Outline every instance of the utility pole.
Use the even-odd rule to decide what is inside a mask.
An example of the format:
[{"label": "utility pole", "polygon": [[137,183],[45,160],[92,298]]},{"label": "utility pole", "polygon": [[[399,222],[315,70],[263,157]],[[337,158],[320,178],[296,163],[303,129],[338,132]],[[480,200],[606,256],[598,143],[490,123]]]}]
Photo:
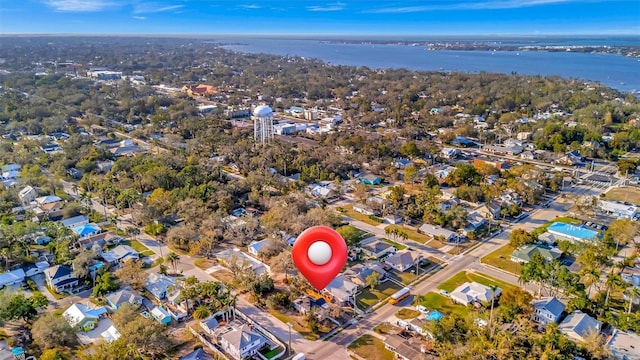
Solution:
[{"label": "utility pole", "polygon": [[289,357],[292,353],[291,340],[291,323],[289,322],[286,324],[288,325],[289,333],[288,350]]}]

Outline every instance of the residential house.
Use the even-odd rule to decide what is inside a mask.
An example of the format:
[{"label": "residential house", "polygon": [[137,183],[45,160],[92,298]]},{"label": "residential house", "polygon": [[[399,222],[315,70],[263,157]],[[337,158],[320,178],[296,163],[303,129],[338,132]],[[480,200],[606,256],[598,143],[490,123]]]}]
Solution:
[{"label": "residential house", "polygon": [[25,279],[26,274],[22,268],[17,269],[4,273],[0,273],[0,290],[6,286],[21,284]]},{"label": "residential house", "polygon": [[513,144],[509,145],[503,144],[505,145],[483,145],[482,148],[485,151],[496,154],[500,155],[504,155],[515,156],[521,154],[525,148],[522,146],[517,144]]},{"label": "residential house", "polygon": [[349,280],[344,274],[340,274],[333,280],[323,289],[323,293],[328,294],[332,297],[335,302],[341,305],[347,304],[352,302],[352,298],[356,295],[359,289],[358,285]]},{"label": "residential house", "polygon": [[268,238],[258,241],[254,241],[249,245],[248,246],[248,252],[252,255],[258,257],[260,252],[263,248],[268,248],[268,247],[273,245],[274,244],[274,240],[270,238]]},{"label": "residential house", "polygon": [[171,321],[171,316],[168,311],[162,308],[163,307],[156,306],[150,311],[151,315],[154,319],[162,324],[169,324]]},{"label": "residential house", "polygon": [[25,265],[24,268],[25,275],[26,277],[30,277],[34,276],[38,274],[44,273],[44,271],[50,267],[49,263],[46,261],[39,261],[34,264],[33,263]]},{"label": "residential house", "polygon": [[204,331],[206,333],[211,336],[215,336],[214,330],[215,331],[219,326],[219,324],[215,316],[212,316],[208,318],[199,322],[200,326]]},{"label": "residential house", "polygon": [[620,274],[623,280],[628,283],[632,284],[633,286],[640,287],[640,267],[636,266],[634,267],[625,267]]},{"label": "residential house", "polygon": [[380,177],[371,175],[366,175],[368,176],[361,177],[360,180],[363,183],[367,185],[380,185],[382,181],[382,180]]},{"label": "residential house", "polygon": [[60,221],[60,224],[66,227],[71,229],[84,225],[89,224],[89,219],[87,216],[83,215],[80,215],[66,219]]},{"label": "residential house", "polygon": [[396,250],[394,246],[383,241],[376,239],[374,240],[360,245],[363,253],[368,256],[377,259],[382,257],[390,253],[394,253]]},{"label": "residential house", "polygon": [[203,348],[198,348],[196,349],[190,353],[185,355],[178,358],[178,360],[213,360],[214,358],[208,354],[204,352]]},{"label": "residential house", "polygon": [[452,300],[461,304],[466,305],[474,303],[488,303],[493,299],[499,297],[502,292],[501,288],[496,288],[495,293],[490,287],[474,282],[467,282],[457,287],[450,295]]},{"label": "residential house", "polygon": [[329,309],[325,299],[321,297],[319,298],[312,298],[308,296],[301,296],[293,301],[294,309],[303,315],[307,314],[314,307],[319,309],[316,314],[322,317],[326,317],[327,314],[325,312]]},{"label": "residential house", "polygon": [[166,298],[168,288],[175,285],[175,281],[171,278],[164,275],[155,273],[150,273],[145,282],[145,289],[151,293],[157,300],[162,300]]},{"label": "residential house", "polygon": [[105,173],[111,170],[114,164],[115,163],[111,160],[108,160],[104,161],[100,161],[96,163],[96,170],[100,173]]},{"label": "residential house", "polygon": [[237,249],[228,249],[215,254],[215,257],[221,262],[227,266],[229,266],[232,264],[243,267],[251,267],[255,273],[259,275],[263,273],[270,273],[271,271],[269,266],[256,259]]},{"label": "residential house", "polygon": [[417,255],[410,251],[401,251],[387,257],[384,262],[392,268],[398,271],[403,272],[407,270],[413,266],[419,261],[420,261],[421,257]]},{"label": "residential house", "polygon": [[140,258],[138,252],[131,247],[127,245],[118,245],[110,251],[104,252],[100,255],[108,264],[112,266],[116,266],[129,260],[136,261]]},{"label": "residential house", "polygon": [[374,273],[378,273],[378,278],[381,280],[385,279],[386,275],[386,271],[383,267],[379,262],[370,262],[363,264],[357,264],[346,270],[345,269],[344,275],[349,278],[349,280],[358,285],[363,287],[367,287],[367,277]]},{"label": "residential house", "polygon": [[384,339],[385,347],[396,355],[398,360],[429,360],[438,359],[439,357],[434,355],[428,354],[424,352],[424,348],[419,342],[412,338],[408,339],[395,334],[388,336]]},{"label": "residential house", "polygon": [[502,208],[500,203],[494,200],[493,200],[488,203],[484,205],[477,209],[477,211],[487,218],[494,219],[500,219],[501,217],[501,210]]},{"label": "residential house", "polygon": [[441,238],[448,242],[453,242],[457,241],[458,237],[457,233],[452,231],[435,225],[428,224],[424,224],[418,228],[418,232],[428,235],[434,238]]},{"label": "residential house", "polygon": [[86,332],[94,329],[98,323],[100,318],[108,312],[103,306],[93,308],[88,305],[78,303],[70,306],[68,309],[64,311],[63,316],[72,328],[79,328]]},{"label": "residential house", "polygon": [[37,198],[37,191],[31,186],[27,186],[20,190],[20,191],[18,195],[21,202],[24,205],[30,204],[32,202]]},{"label": "residential house", "polygon": [[73,179],[74,179],[78,180],[82,178],[83,175],[82,171],[79,170],[75,168],[71,168],[67,170],[67,174]]},{"label": "residential house", "polygon": [[39,197],[35,199],[36,203],[38,206],[42,206],[47,204],[58,203],[62,201],[63,200],[59,197],[54,195],[46,195],[48,196]]},{"label": "residential house", "polygon": [[353,210],[359,213],[370,216],[374,216],[378,213],[375,210],[371,209],[368,205],[364,204],[354,204],[353,206]]},{"label": "residential house", "polygon": [[13,180],[17,179],[20,175],[20,171],[3,171],[0,176],[2,179],[3,180]]},{"label": "residential house", "polygon": [[48,244],[52,240],[49,236],[43,235],[36,237],[35,241],[33,242],[37,245],[44,245]]},{"label": "residential house", "polygon": [[181,91],[191,96],[208,96],[217,94],[218,92],[213,86],[204,84],[200,84],[196,85],[186,85],[182,87]]},{"label": "residential house", "polygon": [[554,323],[558,323],[565,309],[565,305],[561,302],[555,297],[546,297],[538,300],[534,300],[533,303],[534,311],[532,317],[532,321],[545,325],[552,322]]},{"label": "residential house", "polygon": [[572,340],[578,342],[584,341],[589,333],[595,331],[599,333],[602,326],[601,322],[580,311],[575,311],[565,318],[559,325],[559,331],[564,334]]},{"label": "residential house", "polygon": [[3,172],[9,172],[14,171],[19,172],[21,169],[21,165],[17,164],[9,164],[1,167],[0,170]]},{"label": "residential house", "polygon": [[526,160],[535,160],[537,159],[537,155],[535,152],[528,150],[526,151],[525,151],[520,154],[520,158]]},{"label": "residential house", "polygon": [[84,238],[92,236],[97,234],[101,232],[101,228],[97,225],[92,223],[89,223],[72,228],[72,231],[77,234],[80,238]]},{"label": "residential house", "polygon": [[468,212],[467,221],[468,225],[465,227],[465,231],[467,232],[476,230],[485,224],[486,224],[486,219],[477,211],[473,211],[469,213]]},{"label": "residential house", "polygon": [[413,166],[413,162],[411,160],[404,158],[397,158],[399,159],[395,159],[392,163],[392,165],[398,169],[404,169],[408,166]]},{"label": "residential house", "polygon": [[46,282],[48,286],[52,289],[57,292],[61,292],[65,290],[70,289],[78,285],[79,281],[73,274],[72,270],[69,266],[65,265],[56,265],[49,268],[44,271]]},{"label": "residential house", "polygon": [[137,307],[141,306],[143,302],[143,297],[141,296],[130,288],[126,287],[118,291],[109,294],[105,296],[108,305],[115,310],[118,310],[122,304],[127,303]]},{"label": "residential house", "polygon": [[248,325],[245,324],[239,327],[235,327],[231,330],[221,335],[219,340],[222,349],[234,359],[241,360],[253,356],[266,342],[264,337],[253,331],[251,329]]},{"label": "residential house", "polygon": [[640,360],[640,335],[630,331],[625,332],[618,329],[614,329],[613,334],[609,338],[606,344],[615,359],[630,360]]},{"label": "residential house", "polygon": [[454,159],[458,157],[461,153],[460,150],[459,150],[455,148],[446,148],[446,147],[441,150],[440,155],[441,156],[447,159]]},{"label": "residential house", "polygon": [[528,263],[532,258],[534,254],[538,254],[542,256],[546,261],[550,262],[558,259],[562,256],[562,252],[558,249],[541,245],[531,244],[527,244],[515,250],[511,255],[511,261],[521,263]]},{"label": "residential house", "polygon": [[111,325],[108,329],[101,333],[101,337],[108,343],[111,343],[119,339],[121,336],[120,332],[116,329],[114,325]]},{"label": "residential house", "polygon": [[118,147],[112,148],[108,150],[116,157],[127,156],[132,156],[142,152],[144,152],[144,150],[138,147],[133,141],[129,139],[125,139],[120,142]]}]

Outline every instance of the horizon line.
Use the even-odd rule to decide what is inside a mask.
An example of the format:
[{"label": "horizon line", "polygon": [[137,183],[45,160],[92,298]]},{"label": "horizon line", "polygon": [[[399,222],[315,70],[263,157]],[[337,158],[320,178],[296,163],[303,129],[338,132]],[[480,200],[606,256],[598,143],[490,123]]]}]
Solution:
[{"label": "horizon line", "polygon": [[507,37],[524,36],[528,37],[545,36],[582,36],[597,37],[620,36],[636,36],[640,41],[640,33],[627,33],[623,32],[617,33],[567,33],[563,32],[553,33],[425,33],[421,34],[409,33],[308,33],[225,33],[218,32],[206,33],[110,33],[106,32],[98,33],[80,33],[68,32],[32,33],[18,32],[14,33],[6,32],[1,32],[0,37],[17,36],[115,36],[135,36],[142,37],[165,36],[270,36],[292,36],[296,37],[305,36],[369,36],[373,37],[378,36],[390,37],[397,36],[408,36],[412,37],[431,36],[503,36]]}]

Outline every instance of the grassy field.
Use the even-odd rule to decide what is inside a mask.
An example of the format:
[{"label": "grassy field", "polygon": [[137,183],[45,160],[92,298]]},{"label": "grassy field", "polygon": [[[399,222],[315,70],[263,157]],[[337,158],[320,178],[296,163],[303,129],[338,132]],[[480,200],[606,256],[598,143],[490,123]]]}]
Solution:
[{"label": "grassy field", "polygon": [[136,240],[127,240],[120,242],[120,245],[127,245],[131,247],[139,253],[144,253],[142,252],[150,251],[147,247],[138,241]]},{"label": "grassy field", "polygon": [[383,341],[369,334],[365,334],[353,342],[348,346],[348,350],[355,352],[359,356],[368,360],[394,360],[396,355],[386,348]]},{"label": "grassy field", "polygon": [[455,303],[450,299],[446,297],[439,294],[433,292],[429,292],[423,296],[419,297],[419,301],[415,304],[419,304],[425,307],[429,310],[437,310],[441,312],[446,315],[449,314],[457,314],[461,316],[465,316],[469,311],[465,306]]},{"label": "grassy field", "polygon": [[378,285],[373,291],[369,287],[365,287],[362,291],[357,297],[359,304],[365,307],[373,306],[379,302],[384,300],[399,290],[401,287],[390,281],[386,281]]},{"label": "grassy field", "polygon": [[476,282],[488,286],[494,285],[500,287],[503,291],[508,288],[513,288],[515,286],[499,280],[490,277],[482,274],[463,271],[461,271],[438,286],[438,289],[442,289],[451,292],[457,287],[462,284],[466,282]]},{"label": "grassy field", "polygon": [[521,264],[514,262],[510,261],[510,254],[516,249],[512,246],[506,243],[506,245],[489,254],[481,259],[481,262],[515,274],[519,274],[520,272]]},{"label": "grassy field", "polygon": [[605,196],[606,199],[614,200],[624,202],[629,202],[640,206],[640,190],[632,187],[618,187],[620,188],[615,188],[606,193]]},{"label": "grassy field", "polygon": [[356,220],[361,221],[370,225],[375,226],[379,225],[380,223],[368,217],[367,215],[359,213],[353,210],[353,206],[354,205],[350,204],[343,207],[338,208],[340,212],[349,217]]},{"label": "grassy field", "polygon": [[[410,284],[411,282],[415,280],[417,276],[414,274],[410,272],[400,272],[395,270],[391,270],[391,271],[388,275],[401,282],[406,285]],[[422,274],[422,271],[419,273]],[[423,268],[422,266],[421,269]]]},{"label": "grassy field", "polygon": [[390,244],[396,248],[398,250],[405,250],[407,247],[404,245],[388,239],[384,238],[381,240],[389,244]]},{"label": "grassy field", "polygon": [[[400,225],[391,224],[393,225],[389,225],[384,229],[387,230],[391,230],[389,231],[396,229],[403,231],[408,235],[408,238],[412,240],[423,244],[433,239],[429,236],[424,234],[421,234],[414,230]],[[435,246],[430,244],[430,246],[438,248]]]},{"label": "grassy field", "polygon": [[396,317],[403,320],[413,319],[419,316],[420,312],[419,311],[407,308],[403,308],[395,314]]}]

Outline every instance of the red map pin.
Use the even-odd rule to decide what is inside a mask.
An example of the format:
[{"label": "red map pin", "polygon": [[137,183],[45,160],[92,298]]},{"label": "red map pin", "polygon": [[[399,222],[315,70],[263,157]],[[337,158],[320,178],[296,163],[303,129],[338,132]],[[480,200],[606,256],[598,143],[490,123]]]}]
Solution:
[{"label": "red map pin", "polygon": [[293,262],[303,276],[318,290],[324,289],[336,276],[342,269],[346,263],[348,250],[345,241],[337,231],[325,226],[316,226],[303,231],[299,236],[295,242],[292,251]]}]

